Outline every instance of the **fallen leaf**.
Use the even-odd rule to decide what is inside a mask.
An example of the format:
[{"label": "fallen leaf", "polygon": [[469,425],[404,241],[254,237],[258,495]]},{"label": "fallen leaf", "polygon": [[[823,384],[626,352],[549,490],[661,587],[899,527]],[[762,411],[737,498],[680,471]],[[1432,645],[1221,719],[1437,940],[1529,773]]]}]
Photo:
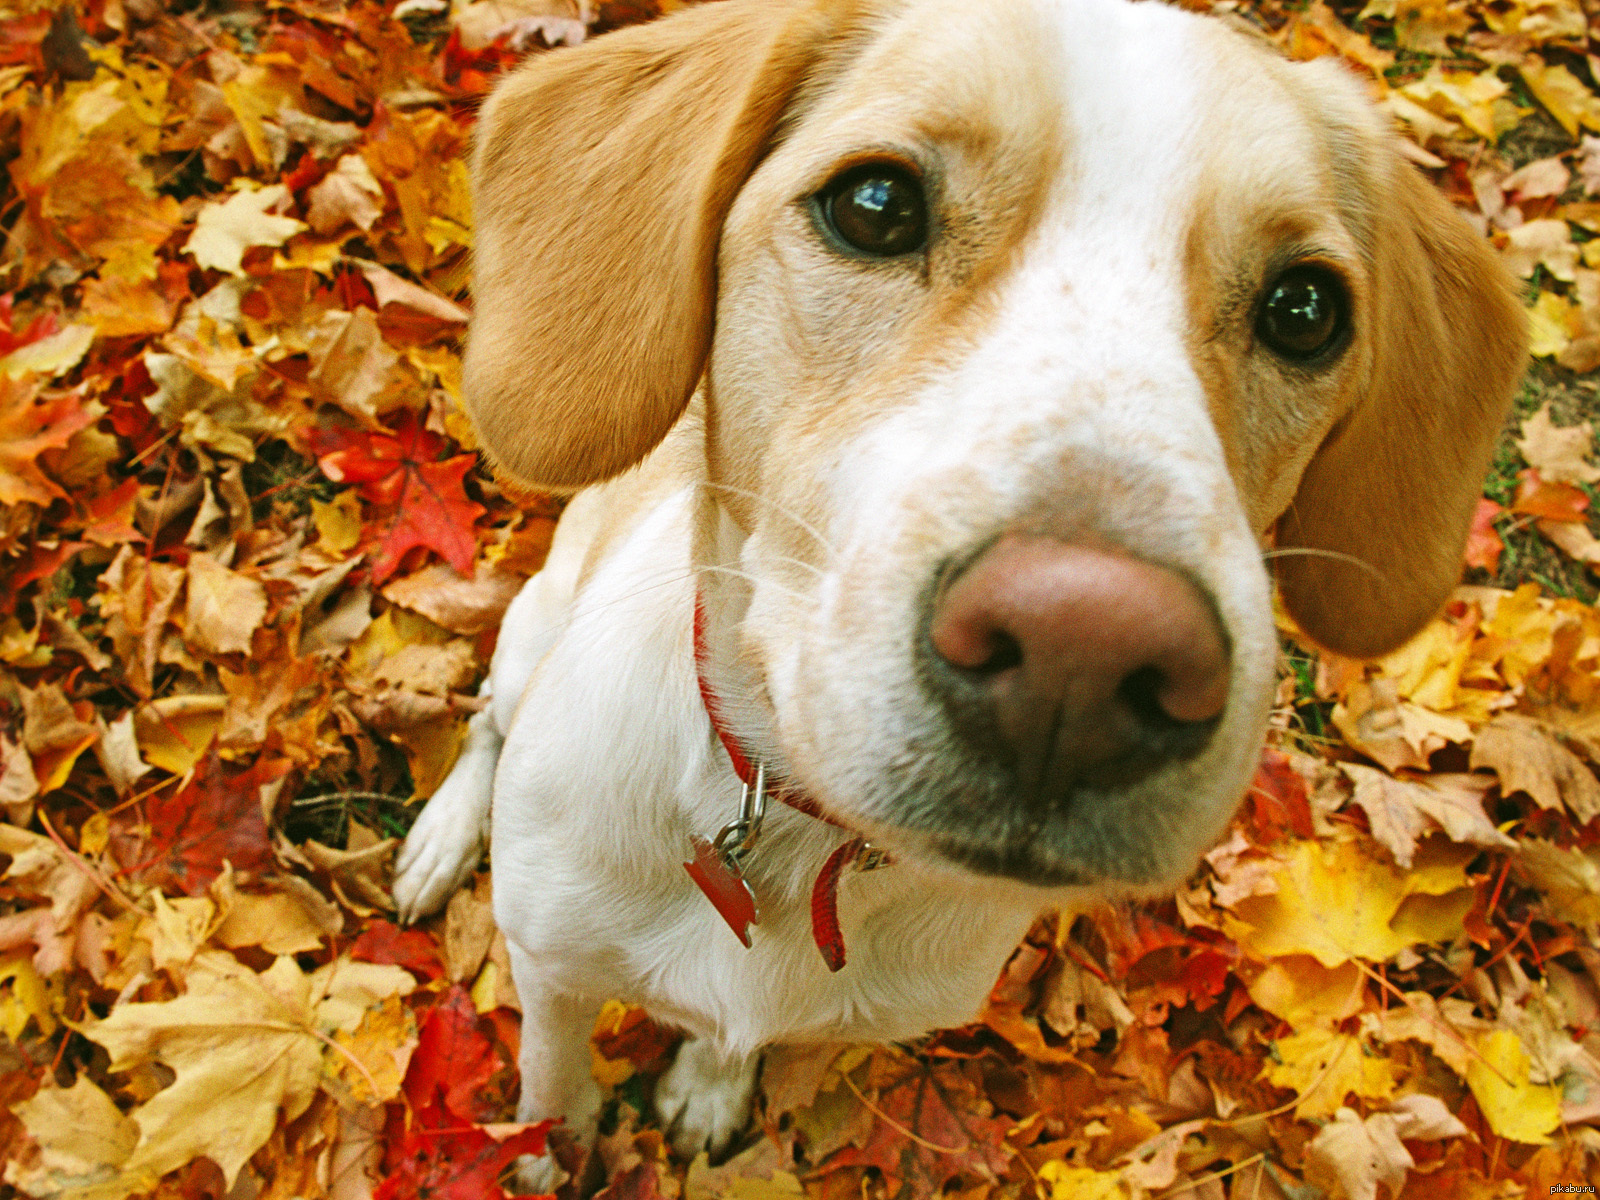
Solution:
[{"label": "fallen leaf", "polygon": [[[1513,848],[1513,840],[1495,828],[1484,813],[1482,804],[1491,782],[1481,776],[1457,774],[1433,774],[1412,779],[1395,777],[1359,764],[1341,763],[1340,768],[1356,787],[1351,801],[1367,814],[1374,838],[1390,850],[1399,866],[1410,868],[1417,839],[1438,828],[1454,841],[1494,847]],[[1475,743],[1473,767],[1479,765]]]},{"label": "fallen leaf", "polygon": [[239,873],[260,873],[275,864],[259,797],[261,788],[281,778],[289,764],[264,755],[245,769],[225,765],[214,747],[201,758],[194,777],[180,789],[158,793],[147,801],[148,823],[145,827],[129,809],[114,819],[114,845],[143,879],[194,896],[203,892],[220,873],[226,861]]},{"label": "fallen leaf", "polygon": [[45,505],[68,494],[40,468],[37,459],[44,451],[65,446],[74,434],[93,423],[96,415],[73,393],[41,395],[34,380],[0,374],[0,504],[14,505],[26,502]]},{"label": "fallen leaf", "polygon": [[80,1075],[69,1088],[50,1084],[12,1110],[37,1145],[38,1157],[25,1165],[15,1158],[6,1164],[5,1181],[36,1197],[66,1196],[76,1200],[121,1200],[137,1187],[135,1182],[124,1183],[124,1166],[134,1151],[141,1133],[136,1122],[123,1115],[110,1098],[85,1075]]},{"label": "fallen leaf", "polygon": [[1515,442],[1529,465],[1539,472],[1539,478],[1557,483],[1577,484],[1600,482],[1600,470],[1586,460],[1594,448],[1593,427],[1587,420],[1568,427],[1555,427],[1550,416],[1550,406],[1547,402],[1535,415],[1523,421],[1521,437]]},{"label": "fallen leaf", "polygon": [[1507,1030],[1496,1029],[1478,1038],[1476,1044],[1477,1056],[1467,1063],[1466,1079],[1479,1106],[1490,1126],[1498,1136],[1525,1143],[1544,1144],[1561,1121],[1559,1088],[1530,1082],[1530,1059],[1519,1038]]},{"label": "fallen leaf", "polygon": [[259,246],[279,246],[307,226],[298,220],[278,215],[270,211],[288,203],[291,198],[288,188],[280,183],[258,188],[247,183],[225,201],[208,203],[200,209],[193,232],[183,247],[200,267],[217,269],[236,276],[243,274],[242,260],[246,249]]},{"label": "fallen leaf", "polygon": [[225,954],[199,955],[188,972],[186,994],[170,1001],[118,1004],[106,1018],[85,1026],[83,1035],[108,1049],[112,1071],[123,1071],[157,1060],[175,1074],[174,1082],[128,1114],[139,1127],[139,1143],[121,1167],[133,1190],[148,1190],[165,1173],[201,1155],[218,1164],[229,1187],[246,1161],[271,1136],[280,1107],[290,1121],[305,1110],[322,1080],[330,1033],[353,1030],[382,996],[408,993],[414,984],[402,969],[339,960],[306,976],[290,958],[281,957],[258,975]]},{"label": "fallen leaf", "polygon": [[1517,494],[1510,507],[1512,511],[1552,521],[1583,521],[1589,504],[1587,495],[1580,489],[1570,484],[1543,480],[1537,470],[1531,469],[1518,474],[1520,483]]},{"label": "fallen leaf", "polygon": [[1341,1107],[1307,1146],[1307,1180],[1350,1200],[1375,1200],[1379,1183],[1387,1187],[1391,1196],[1398,1196],[1415,1161],[1400,1140],[1394,1118],[1387,1113],[1376,1113],[1363,1120],[1353,1109]]},{"label": "fallen leaf", "polygon": [[194,554],[189,559],[185,616],[185,635],[190,644],[204,652],[222,655],[250,651],[251,636],[265,618],[268,604],[265,588],[258,580],[230,570],[204,554]]},{"label": "fallen leaf", "polygon": [[444,461],[432,461],[443,447],[443,439],[418,425],[413,414],[403,412],[393,435],[343,432],[320,434],[312,445],[324,474],[336,482],[356,482],[366,500],[389,509],[391,514],[372,565],[372,582],[380,584],[393,575],[407,551],[419,545],[432,549],[463,574],[470,569],[477,548],[473,526],[484,509],[466,497],[461,480],[476,463],[473,455],[459,455]]},{"label": "fallen leaf", "polygon": [[1504,549],[1504,543],[1493,523],[1494,519],[1507,510],[1489,498],[1480,497],[1477,501],[1466,544],[1465,561],[1468,566],[1481,568],[1491,573],[1497,571],[1500,556]]},{"label": "fallen leaf", "polygon": [[348,223],[367,232],[382,215],[384,210],[382,187],[360,154],[347,154],[340,158],[334,169],[309,191],[308,225],[316,232],[324,235],[332,233]]},{"label": "fallen leaf", "polygon": [[1238,920],[1227,927],[1242,947],[1264,960],[1288,954],[1309,954],[1330,969],[1356,957],[1381,963],[1414,943],[1441,941],[1458,932],[1472,899],[1463,868],[1474,852],[1434,840],[1419,846],[1413,869],[1405,871],[1380,860],[1352,839],[1329,843],[1297,842],[1276,877],[1279,889],[1270,895],[1245,897],[1232,908]]},{"label": "fallen leaf", "polygon": [[1471,768],[1487,767],[1500,778],[1502,793],[1525,792],[1545,809],[1569,808],[1581,824],[1600,816],[1600,783],[1589,766],[1561,742],[1552,728],[1533,718],[1515,714],[1502,714],[1476,733],[1470,760]]}]

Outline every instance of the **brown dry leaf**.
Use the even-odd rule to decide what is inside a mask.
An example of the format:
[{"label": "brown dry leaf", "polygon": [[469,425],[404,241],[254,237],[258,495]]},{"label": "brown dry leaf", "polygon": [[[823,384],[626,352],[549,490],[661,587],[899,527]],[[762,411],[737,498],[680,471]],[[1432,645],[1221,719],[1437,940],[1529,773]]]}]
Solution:
[{"label": "brown dry leaf", "polygon": [[1387,1113],[1377,1113],[1363,1119],[1351,1108],[1341,1107],[1307,1146],[1307,1181],[1347,1200],[1375,1200],[1379,1183],[1386,1185],[1391,1196],[1399,1195],[1408,1173],[1416,1163],[1400,1140],[1394,1116]]},{"label": "brown dry leaf", "polygon": [[1536,266],[1542,265],[1557,279],[1572,283],[1579,258],[1579,250],[1572,240],[1570,227],[1566,221],[1557,219],[1541,219],[1528,222],[1507,232],[1507,246],[1502,256],[1507,266],[1515,273],[1525,278],[1531,276]]},{"label": "brown dry leaf", "polygon": [[148,561],[126,544],[98,579],[100,609],[117,658],[124,664],[125,677],[139,695],[150,696],[164,633],[186,575],[182,569],[167,563]]},{"label": "brown dry leaf", "polygon": [[1550,406],[1547,402],[1535,415],[1523,421],[1521,436],[1515,442],[1530,466],[1538,470],[1543,480],[1576,484],[1600,482],[1600,469],[1586,460],[1594,447],[1593,426],[1588,420],[1568,427],[1556,427],[1550,417]]},{"label": "brown dry leaf", "polygon": [[1437,774],[1401,779],[1359,764],[1342,763],[1338,766],[1355,786],[1352,802],[1366,811],[1374,838],[1390,850],[1399,866],[1410,868],[1418,838],[1438,828],[1454,841],[1505,848],[1514,847],[1514,841],[1494,827],[1485,814],[1481,803],[1492,784],[1485,776],[1461,774]]},{"label": "brown dry leaf", "polygon": [[392,912],[395,906],[387,884],[392,875],[390,864],[400,845],[399,838],[381,838],[353,818],[349,822],[348,849],[341,850],[310,840],[291,848],[292,856],[314,870],[325,872],[335,897],[358,916],[370,917],[381,911]]},{"label": "brown dry leaf", "polygon": [[333,233],[348,223],[366,232],[382,216],[384,209],[383,189],[360,154],[345,154],[334,169],[309,191],[308,223],[315,232],[325,235]]},{"label": "brown dry leaf", "polygon": [[130,711],[108,724],[102,716],[96,716],[100,737],[94,748],[96,756],[108,780],[120,796],[126,796],[134,786],[152,767],[140,757],[134,714]]},{"label": "brown dry leaf", "polygon": [[7,822],[19,827],[27,826],[32,817],[35,799],[39,789],[31,758],[22,747],[0,732],[0,809],[4,810]]},{"label": "brown dry leaf", "polygon": [[1472,739],[1472,728],[1463,720],[1398,698],[1399,681],[1385,675],[1352,684],[1343,702],[1335,705],[1330,719],[1349,745],[1370,757],[1392,773],[1405,768],[1427,772],[1431,755],[1448,744],[1468,744]]},{"label": "brown dry leaf", "polygon": [[266,590],[258,580],[228,569],[206,555],[197,554],[190,556],[185,616],[185,637],[189,644],[202,652],[220,655],[250,651],[252,636],[266,616],[268,605]]},{"label": "brown dry leaf", "polygon": [[1600,814],[1600,783],[1587,765],[1561,742],[1553,730],[1541,721],[1517,714],[1501,714],[1477,733],[1469,765],[1492,769],[1500,779],[1502,793],[1525,792],[1545,809],[1560,809],[1563,804],[1584,824]]},{"label": "brown dry leaf", "polygon": [[1600,542],[1583,523],[1540,520],[1536,523],[1540,534],[1559,548],[1570,557],[1577,561],[1593,565],[1600,565]]},{"label": "brown dry leaf", "polygon": [[485,872],[474,877],[472,886],[459,889],[451,897],[447,906],[443,954],[448,978],[456,982],[470,982],[477,974],[487,955],[496,931],[494,919],[490,878]]},{"label": "brown dry leaf", "polygon": [[49,909],[26,909],[0,918],[0,941],[8,949],[29,940],[37,947],[32,960],[41,973],[48,976],[71,963],[79,919],[97,897],[96,883],[84,864],[73,860],[51,840],[7,824],[0,824],[0,852],[12,859],[3,876],[19,895],[47,900]]},{"label": "brown dry leaf", "polygon": [[42,684],[34,689],[21,689],[24,715],[23,743],[32,759],[41,792],[48,792],[62,786],[78,756],[99,739],[99,729],[86,716],[92,717],[92,709],[84,702],[70,703],[59,687],[53,684]]},{"label": "brown dry leaf", "polygon": [[413,283],[377,264],[368,264],[362,268],[363,276],[372,287],[380,309],[392,304],[410,308],[448,324],[465,324],[471,315],[468,310],[445,297]]},{"label": "brown dry leaf", "polygon": [[1537,837],[1520,839],[1517,864],[1532,884],[1544,895],[1547,906],[1564,920],[1589,930],[1591,937],[1600,926],[1600,848],[1562,847]]},{"label": "brown dry leaf", "polygon": [[498,625],[506,609],[525,583],[523,576],[498,570],[479,559],[471,579],[464,577],[448,564],[434,563],[411,575],[389,582],[382,590],[383,596],[394,603],[423,615],[436,624],[457,634],[473,636]]},{"label": "brown dry leaf", "polygon": [[310,343],[312,369],[306,380],[321,398],[342,408],[365,423],[375,426],[380,410],[379,401],[393,380],[393,373],[402,356],[384,341],[372,309],[362,307],[350,312],[331,312],[324,315],[311,332]]},{"label": "brown dry leaf", "polygon": [[1533,161],[1513,172],[1504,179],[1501,185],[1504,191],[1512,195],[1517,204],[1529,199],[1559,196],[1566,190],[1571,180],[1571,173],[1558,155]]}]

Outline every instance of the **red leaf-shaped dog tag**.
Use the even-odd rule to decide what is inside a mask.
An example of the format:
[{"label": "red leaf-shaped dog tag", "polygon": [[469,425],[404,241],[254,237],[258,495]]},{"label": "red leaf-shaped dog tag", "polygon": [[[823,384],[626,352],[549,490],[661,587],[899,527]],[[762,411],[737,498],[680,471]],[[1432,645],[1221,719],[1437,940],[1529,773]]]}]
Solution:
[{"label": "red leaf-shaped dog tag", "polygon": [[749,884],[735,866],[730,865],[715,849],[710,841],[702,837],[695,837],[692,842],[695,853],[694,860],[683,864],[689,875],[746,948],[751,946],[748,926],[759,923],[758,908]]}]

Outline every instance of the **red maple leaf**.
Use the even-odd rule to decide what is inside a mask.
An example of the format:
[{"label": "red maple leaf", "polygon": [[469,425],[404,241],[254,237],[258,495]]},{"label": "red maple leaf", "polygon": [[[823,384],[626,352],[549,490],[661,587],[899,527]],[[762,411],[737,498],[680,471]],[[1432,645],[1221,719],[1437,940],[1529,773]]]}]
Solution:
[{"label": "red maple leaf", "polygon": [[434,1129],[471,1124],[498,1117],[498,1090],[490,1086],[492,1079],[510,1069],[493,1040],[484,1032],[469,993],[458,985],[445,992],[420,1025],[418,1045],[409,1065],[404,1088],[417,1121]]},{"label": "red maple leaf", "polygon": [[428,981],[438,978],[445,972],[439,956],[439,946],[433,937],[417,929],[403,929],[388,921],[375,917],[369,919],[365,927],[350,948],[350,956],[357,961],[403,966]]},{"label": "red maple leaf", "polygon": [[995,1117],[979,1083],[967,1074],[976,1065],[969,1062],[927,1062],[887,1048],[875,1054],[869,1066],[867,1095],[875,1121],[865,1145],[844,1147],[828,1158],[824,1170],[850,1166],[876,1166],[882,1173],[888,1194],[907,1200],[923,1200],[940,1194],[951,1180],[966,1173],[991,1182],[1003,1175],[1014,1153],[1003,1139],[1014,1123],[1005,1117]]},{"label": "red maple leaf", "polygon": [[373,1200],[501,1200],[507,1195],[497,1180],[521,1154],[543,1154],[548,1120],[497,1141],[484,1129],[471,1127],[440,1131],[417,1127],[404,1134],[392,1128],[386,1140],[391,1148],[386,1160],[388,1172],[372,1193]]},{"label": "red maple leaf", "polygon": [[170,795],[150,798],[143,822],[132,808],[114,819],[113,834],[121,858],[136,861],[130,871],[149,884],[193,896],[202,893],[220,873],[225,859],[239,872],[259,872],[271,869],[275,862],[260,801],[260,787],[283,776],[291,765],[285,760],[262,755],[250,766],[242,769],[223,763],[213,746],[199,762],[195,774],[186,785]]},{"label": "red maple leaf", "polygon": [[392,434],[349,430],[317,430],[307,437],[323,473],[332,481],[356,483],[361,496],[385,514],[385,529],[378,539],[371,570],[373,584],[380,584],[394,573],[407,551],[418,545],[434,551],[463,574],[470,574],[477,545],[475,522],[486,510],[468,498],[461,481],[477,460],[473,454],[462,454],[437,462],[447,443],[443,437],[424,428],[410,410],[403,411]]},{"label": "red maple leaf", "polygon": [[534,1125],[498,1141],[477,1123],[497,1115],[500,1099],[494,1080],[510,1073],[510,1064],[485,1029],[466,990],[457,984],[445,991],[423,1021],[403,1086],[410,1108],[409,1123],[391,1109],[385,1163],[386,1176],[373,1193],[374,1200],[494,1200],[505,1195],[497,1180],[520,1154],[543,1154],[549,1121]]},{"label": "red maple leaf", "polygon": [[1315,837],[1305,780],[1294,769],[1286,755],[1276,749],[1268,748],[1264,751],[1247,795],[1247,812],[1252,840],[1259,845],[1268,845],[1288,834],[1307,839]]}]

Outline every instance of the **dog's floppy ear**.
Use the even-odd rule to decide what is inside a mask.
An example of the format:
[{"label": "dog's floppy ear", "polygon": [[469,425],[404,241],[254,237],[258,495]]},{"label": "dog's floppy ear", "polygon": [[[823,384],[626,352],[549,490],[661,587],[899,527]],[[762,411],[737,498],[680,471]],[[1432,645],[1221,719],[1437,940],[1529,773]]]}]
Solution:
[{"label": "dog's floppy ear", "polygon": [[475,309],[464,364],[464,395],[484,446],[498,466],[525,483],[568,490],[614,475],[638,461],[662,439],[695,390],[710,345],[715,294],[715,253],[724,216],[796,89],[837,25],[841,5],[819,0],[720,0],[577,47],[539,54],[500,85],[483,108],[474,155]]},{"label": "dog's floppy ear", "polygon": [[1277,523],[1277,576],[1286,607],[1305,632],[1328,649],[1363,658],[1385,653],[1403,643],[1436,614],[1460,578],[1464,541],[1497,438],[1526,357],[1526,322],[1513,280],[1486,243],[1412,167],[1385,148],[1390,184],[1377,190],[1370,304],[1371,365],[1353,407],[1334,427],[1304,473],[1296,497]]}]

